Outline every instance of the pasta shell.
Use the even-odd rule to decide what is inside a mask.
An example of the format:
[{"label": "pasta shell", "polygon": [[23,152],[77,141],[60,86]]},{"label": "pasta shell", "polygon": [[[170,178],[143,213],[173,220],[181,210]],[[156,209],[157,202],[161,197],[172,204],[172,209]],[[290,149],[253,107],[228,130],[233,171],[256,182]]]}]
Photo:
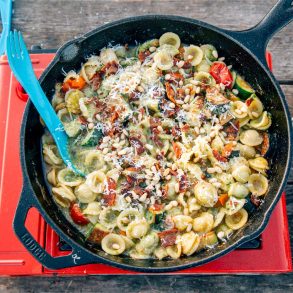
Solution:
[{"label": "pasta shell", "polygon": [[188,60],[193,66],[196,66],[200,64],[203,58],[203,52],[200,47],[192,45],[188,46],[190,47],[185,47],[184,50],[184,60]]},{"label": "pasta shell", "polygon": [[81,111],[79,103],[79,100],[84,97],[84,96],[83,92],[77,89],[74,89],[67,91],[65,95],[65,101],[67,109],[70,113],[79,114]]},{"label": "pasta shell", "polygon": [[140,242],[136,245],[136,250],[139,252],[146,254],[151,254],[159,244],[159,236],[154,232],[151,233],[143,237]]},{"label": "pasta shell", "polygon": [[164,51],[168,53],[173,57],[179,53],[178,47],[177,49],[175,46],[168,44],[164,44],[157,50],[160,51]]},{"label": "pasta shell", "polygon": [[103,193],[103,192],[105,188],[106,178],[105,174],[101,171],[97,170],[99,171],[95,171],[87,175],[86,182],[85,182],[89,187],[92,191],[92,192],[100,194]]},{"label": "pasta shell", "polygon": [[76,198],[70,187],[64,185],[60,185],[60,186],[52,188],[52,192],[55,199],[58,204],[63,207],[69,207],[70,203],[74,201],[75,201]]},{"label": "pasta shell", "polygon": [[220,225],[223,220],[225,216],[225,209],[223,208],[221,208],[217,213],[215,217],[214,224],[213,223],[213,228],[218,227],[216,226]]},{"label": "pasta shell", "polygon": [[224,238],[229,238],[233,232],[234,231],[230,228],[224,223],[222,224],[221,225],[217,227],[216,231],[217,235],[217,237],[223,241],[224,241]]},{"label": "pasta shell", "polygon": [[44,159],[49,165],[61,165],[63,162],[59,155],[58,150],[56,146],[57,145],[43,145],[43,149]]},{"label": "pasta shell", "polygon": [[216,61],[218,58],[218,53],[216,49],[213,45],[209,44],[205,44],[200,47],[203,52],[205,57],[210,61]]},{"label": "pasta shell", "polygon": [[230,196],[234,196],[238,198],[244,198],[249,194],[249,190],[245,185],[238,182],[231,184],[229,189],[228,194]]},{"label": "pasta shell", "polygon": [[248,161],[251,168],[265,175],[267,170],[269,169],[268,161],[265,158],[261,157],[257,157]]},{"label": "pasta shell", "polygon": [[232,215],[237,212],[243,207],[245,203],[245,199],[238,199],[232,196],[228,200],[225,205],[225,209],[224,210],[226,215]]},{"label": "pasta shell", "polygon": [[248,187],[251,193],[256,196],[261,196],[265,194],[267,192],[268,188],[268,181],[266,177],[260,174],[252,174],[249,178],[248,183]]},{"label": "pasta shell", "polygon": [[76,187],[74,192],[80,202],[85,203],[90,203],[94,201],[96,199],[97,195],[97,194],[92,191],[87,184],[84,183]]},{"label": "pasta shell", "polygon": [[246,117],[238,119],[239,123],[239,127],[243,127],[243,126],[247,125],[250,120],[250,118],[251,117],[247,116]]},{"label": "pasta shell", "polygon": [[248,116],[248,108],[246,104],[240,101],[235,101],[231,103],[231,106],[230,111],[234,117],[235,116],[236,118],[240,118],[242,119]]},{"label": "pasta shell", "polygon": [[68,168],[63,168],[65,169],[60,170],[57,175],[58,182],[64,185],[72,187],[80,185],[82,183],[83,179],[79,176],[74,173],[74,171]]},{"label": "pasta shell", "polygon": [[117,225],[117,218],[119,214],[119,211],[114,210],[110,207],[104,209],[100,212],[99,217],[100,223],[106,227],[106,228],[111,229],[115,228]]},{"label": "pasta shell", "polygon": [[184,233],[181,237],[182,253],[188,256],[193,254],[197,249],[199,246],[200,241],[200,237],[195,233],[192,231],[191,231],[187,233]]},{"label": "pasta shell", "polygon": [[190,213],[195,212],[193,211],[197,211],[201,209],[201,206],[197,203],[195,198],[191,197],[189,197],[187,201],[188,209]]},{"label": "pasta shell", "polygon": [[136,221],[142,219],[142,216],[138,210],[134,209],[128,209],[121,212],[117,219],[117,225],[121,231],[126,231],[128,225],[134,221]]},{"label": "pasta shell", "polygon": [[168,246],[166,249],[166,250],[168,254],[172,259],[176,259],[180,258],[182,251],[182,247],[180,243],[177,244],[172,246]]},{"label": "pasta shell", "polygon": [[142,260],[145,259],[149,259],[150,257],[150,255],[142,253],[137,252],[134,248],[133,250],[131,250],[129,254],[132,259],[138,259]]},{"label": "pasta shell", "polygon": [[254,147],[246,145],[239,143],[238,143],[236,147],[236,150],[239,150],[241,156],[242,156],[247,159],[251,159],[255,157],[256,153],[256,151]]},{"label": "pasta shell", "polygon": [[174,46],[177,50],[180,46],[180,42],[181,43],[180,39],[178,35],[172,32],[166,32],[160,37],[159,41],[159,45],[162,46],[166,44]]},{"label": "pasta shell", "polygon": [[96,73],[102,66],[102,64],[101,60],[98,56],[94,56],[90,58],[89,58],[87,62],[82,66],[81,71],[81,75],[87,83],[89,83]]},{"label": "pasta shell", "polygon": [[110,233],[103,238],[101,244],[102,249],[107,253],[111,255],[118,255],[124,252],[124,251],[126,247],[125,243],[122,237],[119,235],[112,233]]},{"label": "pasta shell", "polygon": [[240,209],[240,210],[232,215],[226,215],[225,220],[225,222],[228,227],[233,230],[237,230],[243,227],[247,222],[248,218],[248,214],[246,210],[244,209]]},{"label": "pasta shell", "polygon": [[216,83],[214,79],[208,72],[201,71],[196,73],[195,72],[194,79],[198,81],[202,84],[207,85],[215,85]]},{"label": "pasta shell", "polygon": [[271,126],[272,122],[271,115],[269,115],[267,111],[264,111],[259,118],[255,119],[250,121],[249,126],[256,129],[261,130],[266,130]]},{"label": "pasta shell", "polygon": [[105,164],[103,155],[101,151],[97,150],[92,150],[87,152],[84,158],[84,164],[89,167],[90,166],[96,170],[102,169]]},{"label": "pasta shell", "polygon": [[198,203],[206,207],[211,207],[215,205],[218,200],[218,193],[216,188],[210,183],[203,181],[202,181],[195,185],[194,189],[194,193],[196,200],[197,198]]},{"label": "pasta shell", "polygon": [[123,235],[120,236],[123,238],[123,239],[125,243],[126,247],[126,249],[129,249],[135,245],[135,243],[129,238]]},{"label": "pasta shell", "polygon": [[79,73],[78,75],[74,70],[72,70],[67,73],[65,79],[64,77],[64,82],[65,82],[71,79],[77,79],[79,77]]},{"label": "pasta shell", "polygon": [[198,217],[193,220],[193,229],[195,232],[199,232],[206,233],[212,230],[214,224],[214,220],[213,215],[207,212],[204,212]]},{"label": "pasta shell", "polygon": [[263,137],[258,131],[251,129],[243,131],[240,135],[240,139],[241,143],[242,143],[249,146],[257,146],[261,144],[263,140]]},{"label": "pasta shell", "polygon": [[102,50],[101,49],[100,56],[101,61],[104,65],[105,64],[115,61],[113,62],[119,63],[119,61],[116,55],[114,50],[111,48],[107,48]]},{"label": "pasta shell", "polygon": [[172,219],[176,228],[180,231],[185,231],[188,226],[188,225],[192,223],[193,220],[192,219],[190,216],[182,215],[177,215],[172,218]]},{"label": "pasta shell", "polygon": [[127,228],[126,230],[126,234],[128,236],[126,237],[138,239],[136,238],[141,238],[147,234],[149,230],[149,225],[145,219],[141,220],[138,220],[130,223]]},{"label": "pasta shell", "polygon": [[56,168],[52,168],[48,173],[47,175],[47,179],[50,184],[54,186],[58,185],[57,184]]},{"label": "pasta shell", "polygon": [[244,165],[240,165],[240,166],[233,170],[232,175],[238,182],[245,183],[247,182],[251,173],[251,172],[250,168]]},{"label": "pasta shell", "polygon": [[159,247],[154,250],[154,255],[160,260],[161,260],[166,257],[168,256],[168,254],[166,250],[167,249],[163,247]]},{"label": "pasta shell", "polygon": [[205,72],[209,72],[210,70],[210,63],[203,59],[196,67],[197,71]]},{"label": "pasta shell", "polygon": [[99,215],[101,210],[101,206],[99,202],[91,202],[87,205],[86,209],[83,210],[83,214],[94,216],[98,216]]},{"label": "pasta shell", "polygon": [[259,117],[262,113],[264,108],[263,109],[263,105],[259,98],[254,94],[248,99],[250,103],[249,104],[248,108],[249,112],[248,111],[249,116],[251,119],[255,119]]},{"label": "pasta shell", "polygon": [[157,67],[162,70],[168,70],[172,68],[173,66],[173,59],[172,57],[168,52],[164,51],[158,51],[154,56],[154,61]]}]

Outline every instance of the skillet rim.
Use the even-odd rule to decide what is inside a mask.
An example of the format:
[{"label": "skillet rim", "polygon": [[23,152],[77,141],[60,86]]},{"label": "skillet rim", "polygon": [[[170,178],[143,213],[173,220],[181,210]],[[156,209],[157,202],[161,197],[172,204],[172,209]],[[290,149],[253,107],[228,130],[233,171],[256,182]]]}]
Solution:
[{"label": "skillet rim", "polygon": [[25,157],[26,152],[25,145],[25,138],[28,114],[32,106],[30,99],[25,108],[21,125],[20,140],[20,144],[21,164],[24,181],[31,190],[38,209],[44,218],[57,233],[67,239],[73,247],[77,247],[85,253],[91,256],[93,260],[87,263],[96,263],[97,261],[115,266],[121,268],[143,272],[156,273],[168,272],[185,269],[202,265],[223,256],[232,251],[242,244],[253,239],[261,234],[267,225],[273,210],[279,200],[284,189],[289,175],[293,152],[291,143],[292,139],[292,126],[288,104],[286,99],[278,83],[273,75],[266,65],[261,62],[260,59],[232,34],[238,31],[230,31],[232,35],[229,35],[229,31],[222,29],[199,20],[175,15],[171,15],[151,14],[125,18],[100,26],[75,39],[70,40],[60,47],[57,51],[53,59],[43,72],[39,79],[41,86],[46,77],[54,66],[59,62],[62,54],[67,47],[73,44],[79,43],[85,39],[102,31],[118,25],[137,21],[150,20],[157,20],[164,19],[180,21],[188,23],[209,29],[225,37],[239,46],[251,56],[265,72],[270,82],[276,90],[281,101],[287,124],[288,142],[287,160],[285,170],[275,196],[273,200],[265,211],[259,225],[254,232],[242,236],[236,241],[225,249],[203,259],[185,264],[165,267],[141,267],[120,263],[96,254],[77,242],[72,238],[63,232],[43,207],[39,201],[30,182]]}]

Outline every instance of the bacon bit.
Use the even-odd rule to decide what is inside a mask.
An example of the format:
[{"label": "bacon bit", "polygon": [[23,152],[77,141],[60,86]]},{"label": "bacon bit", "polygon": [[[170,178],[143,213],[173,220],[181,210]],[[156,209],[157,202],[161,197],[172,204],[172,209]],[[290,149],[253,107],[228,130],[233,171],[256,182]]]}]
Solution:
[{"label": "bacon bit", "polygon": [[108,187],[106,192],[103,196],[103,199],[106,206],[113,206],[115,202],[116,196],[116,191],[117,185],[115,180],[109,177],[107,179],[107,185]]},{"label": "bacon bit", "polygon": [[141,52],[138,54],[138,57],[139,61],[144,62],[145,60],[151,53],[148,49],[147,51]]},{"label": "bacon bit", "polygon": [[169,187],[167,186],[169,185],[166,185],[162,186],[162,197],[164,200],[167,196]]},{"label": "bacon bit", "polygon": [[98,73],[96,73],[92,79],[91,81],[92,85],[92,89],[95,91],[97,91],[100,87],[102,79],[101,75]]},{"label": "bacon bit", "polygon": [[163,147],[164,144],[163,143],[160,138],[159,139],[158,133],[154,133],[151,137],[152,141],[153,140],[156,145],[156,146],[161,147]]},{"label": "bacon bit", "polygon": [[140,108],[138,111],[143,115],[145,115],[145,109],[144,108]]},{"label": "bacon bit", "polygon": [[185,51],[184,47],[179,47],[178,52],[179,50],[179,54],[178,54],[181,59],[184,59],[184,53]]},{"label": "bacon bit", "polygon": [[180,194],[182,192],[186,192],[189,182],[188,181],[186,175],[182,175],[180,178],[179,183],[179,190]]},{"label": "bacon bit", "polygon": [[245,101],[247,102],[245,102],[248,107],[249,107],[252,102],[253,102],[253,98],[250,98]]},{"label": "bacon bit", "polygon": [[171,169],[170,170],[170,174],[174,176],[177,176],[178,175],[177,171],[175,171]]},{"label": "bacon bit", "polygon": [[134,167],[129,167],[124,170],[126,171],[132,172],[136,172],[140,171],[140,168]]},{"label": "bacon bit", "polygon": [[103,238],[111,232],[101,230],[96,227],[92,230],[92,231],[90,235],[87,239],[89,241],[95,243],[100,244]]},{"label": "bacon bit", "polygon": [[224,132],[228,133],[227,134],[227,135],[226,139],[230,141],[233,141],[237,138],[239,130],[239,122],[238,120],[234,120],[229,122],[230,125],[228,125],[224,128]]},{"label": "bacon bit", "polygon": [[181,159],[180,158],[182,154],[182,151],[180,147],[176,142],[172,142],[173,149],[176,157],[177,159]]},{"label": "bacon bit", "polygon": [[103,66],[100,71],[101,74],[109,75],[114,74],[118,71],[118,67],[119,67],[118,63],[116,61],[112,61],[108,63]]},{"label": "bacon bit", "polygon": [[195,101],[194,105],[196,109],[201,110],[204,106],[204,98],[205,97],[201,96],[199,97],[195,100]]},{"label": "bacon bit", "polygon": [[169,73],[171,77],[171,80],[175,81],[179,81],[184,79],[183,75],[177,72],[172,72],[170,73]]},{"label": "bacon bit", "polygon": [[262,202],[260,198],[254,195],[251,195],[250,199],[253,205],[256,205],[254,206],[259,207],[261,203]]},{"label": "bacon bit", "polygon": [[186,124],[181,128],[182,132],[186,132],[185,133],[189,131],[190,127],[188,124]]},{"label": "bacon bit", "polygon": [[184,69],[188,69],[192,67],[192,65],[189,61],[185,61],[183,66],[181,67]]},{"label": "bacon bit", "polygon": [[157,171],[159,171],[161,168],[160,164],[161,163],[157,162],[153,165],[155,165]]},{"label": "bacon bit", "polygon": [[157,212],[162,210],[164,206],[163,204],[158,204],[156,203],[152,205],[149,209],[150,212]]},{"label": "bacon bit", "polygon": [[127,182],[131,185],[133,186],[136,181],[136,178],[132,176],[128,175],[126,177]]},{"label": "bacon bit", "polygon": [[182,88],[178,88],[177,91],[178,98],[183,98],[185,94],[185,90]]},{"label": "bacon bit", "polygon": [[150,117],[150,126],[152,130],[155,128],[156,128],[162,124],[161,120],[159,118],[155,117]]},{"label": "bacon bit", "polygon": [[137,138],[135,137],[129,137],[129,141],[132,146],[133,147],[134,147],[138,155],[142,154],[145,150],[145,149],[142,142]]},{"label": "bacon bit", "polygon": [[262,156],[266,155],[267,151],[268,152],[270,145],[269,136],[267,132],[264,132],[263,135],[263,142],[261,146],[261,154]]},{"label": "bacon bit", "polygon": [[110,119],[111,123],[113,124],[119,117],[119,112],[115,110],[113,114]]},{"label": "bacon bit", "polygon": [[169,82],[165,82],[166,93],[169,100],[173,102],[176,106],[175,93],[172,87]]},{"label": "bacon bit", "polygon": [[88,123],[86,118],[83,116],[79,116],[78,118],[81,124],[83,125],[87,125],[87,123]]},{"label": "bacon bit", "polygon": [[175,139],[179,139],[181,135],[180,127],[176,125],[176,126],[173,127],[171,131],[172,135]]},{"label": "bacon bit", "polygon": [[174,245],[176,241],[177,235],[178,230],[174,228],[169,230],[168,230],[158,233],[159,239],[160,237],[161,245],[162,247],[166,247]]},{"label": "bacon bit", "polygon": [[133,190],[138,196],[142,196],[144,193],[148,193],[148,191],[139,186],[135,186],[133,189]]},{"label": "bacon bit", "polygon": [[119,234],[125,236],[126,236],[126,232],[121,230],[119,230]]},{"label": "bacon bit", "polygon": [[232,152],[234,147],[233,143],[229,143],[225,145],[222,151],[222,156],[226,157],[227,159],[231,154]]},{"label": "bacon bit", "polygon": [[228,160],[227,158],[221,155],[218,151],[219,150],[213,150],[213,154],[216,159],[221,162],[227,162]]},{"label": "bacon bit", "polygon": [[218,202],[216,203],[215,207],[220,207],[225,205],[229,198],[228,194],[224,193],[226,194],[221,194],[218,199]]}]

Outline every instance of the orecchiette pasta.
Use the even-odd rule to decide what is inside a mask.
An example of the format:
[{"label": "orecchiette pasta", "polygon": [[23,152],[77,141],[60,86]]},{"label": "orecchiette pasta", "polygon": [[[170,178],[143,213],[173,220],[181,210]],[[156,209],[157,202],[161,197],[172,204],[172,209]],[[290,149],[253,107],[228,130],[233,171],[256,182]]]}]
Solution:
[{"label": "orecchiette pasta", "polygon": [[249,178],[248,183],[248,187],[250,191],[253,195],[259,196],[263,195],[267,192],[268,188],[268,181],[266,177],[260,174],[252,174]]},{"label": "orecchiette pasta", "polygon": [[102,240],[101,245],[103,250],[107,253],[113,255],[118,255],[124,252],[124,251],[126,247],[125,243],[122,237],[116,234],[111,233],[111,234],[106,235]]},{"label": "orecchiette pasta", "polygon": [[226,225],[233,230],[237,230],[244,226],[246,223],[248,218],[248,214],[246,210],[244,209],[240,209],[239,211],[231,215],[226,215],[225,220]]},{"label": "orecchiette pasta", "polygon": [[195,218],[193,221],[193,229],[195,232],[199,232],[206,233],[212,230],[214,224],[214,220],[213,215],[207,212],[205,212],[200,215],[200,216]]},{"label": "orecchiette pasta", "polygon": [[87,175],[87,178],[85,182],[92,191],[93,192],[97,193],[101,193],[104,191],[105,187],[106,178],[105,174],[101,171],[95,171]]},{"label": "orecchiette pasta", "polygon": [[67,133],[68,145],[73,163],[86,174],[85,178],[78,176],[63,163],[53,138],[46,129],[42,138],[43,160],[47,168],[47,180],[51,187],[53,198],[64,214],[84,236],[88,243],[101,246],[105,253],[116,255],[122,254],[133,259],[163,258],[176,259],[196,254],[203,249],[210,249],[223,242],[229,241],[231,234],[249,224],[245,202],[256,204],[255,196],[262,201],[269,189],[269,177],[270,161],[263,157],[269,156],[271,148],[268,130],[273,122],[271,115],[261,98],[240,73],[230,70],[223,58],[218,58],[218,51],[213,44],[184,43],[176,33],[168,32],[134,46],[126,44],[113,44],[103,48],[99,53],[86,59],[79,69],[64,73],[66,78],[56,83],[51,103],[62,124],[56,129]]}]

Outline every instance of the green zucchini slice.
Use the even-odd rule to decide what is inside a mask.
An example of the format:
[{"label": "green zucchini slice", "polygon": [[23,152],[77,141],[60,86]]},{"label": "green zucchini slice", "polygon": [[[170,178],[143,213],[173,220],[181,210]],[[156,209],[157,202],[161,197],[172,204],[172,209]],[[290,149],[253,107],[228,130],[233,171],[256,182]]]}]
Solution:
[{"label": "green zucchini slice", "polygon": [[249,85],[249,83],[244,80],[241,76],[237,74],[235,82],[235,88],[239,91],[239,95],[243,98],[247,98],[252,94],[255,92],[253,88]]}]

